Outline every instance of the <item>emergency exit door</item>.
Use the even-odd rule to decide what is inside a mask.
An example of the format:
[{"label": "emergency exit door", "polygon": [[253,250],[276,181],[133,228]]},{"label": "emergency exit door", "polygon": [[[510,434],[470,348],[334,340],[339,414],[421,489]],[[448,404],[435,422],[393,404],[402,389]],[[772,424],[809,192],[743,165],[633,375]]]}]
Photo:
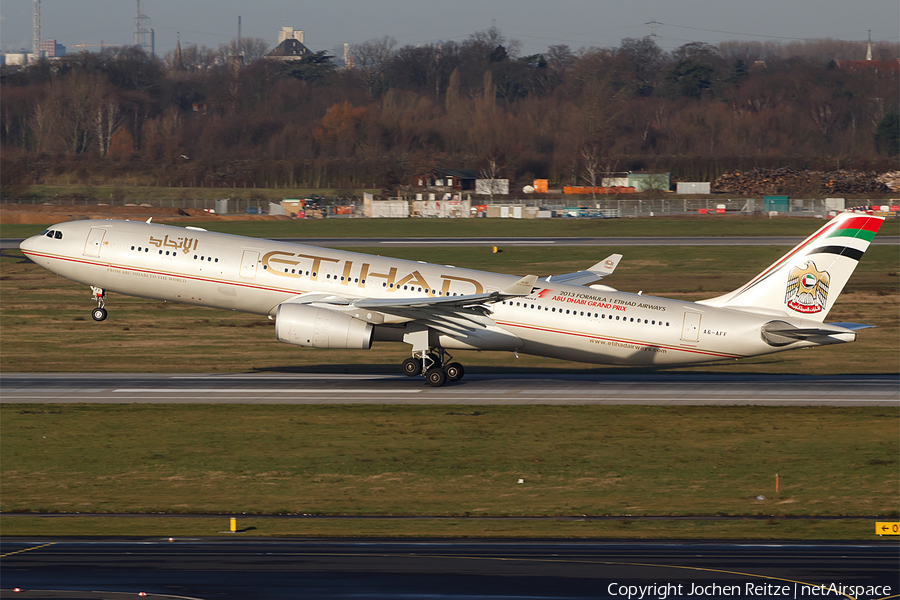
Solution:
[{"label": "emergency exit door", "polygon": [[104,228],[91,228],[84,249],[84,255],[95,257],[99,257],[102,244],[106,231]]},{"label": "emergency exit door", "polygon": [[240,276],[246,278],[255,278],[259,256],[259,252],[250,250],[246,250],[243,252],[240,270]]},{"label": "emergency exit door", "polygon": [[693,312],[685,312],[681,339],[684,341],[698,342],[699,338],[699,333],[701,318],[701,314]]}]

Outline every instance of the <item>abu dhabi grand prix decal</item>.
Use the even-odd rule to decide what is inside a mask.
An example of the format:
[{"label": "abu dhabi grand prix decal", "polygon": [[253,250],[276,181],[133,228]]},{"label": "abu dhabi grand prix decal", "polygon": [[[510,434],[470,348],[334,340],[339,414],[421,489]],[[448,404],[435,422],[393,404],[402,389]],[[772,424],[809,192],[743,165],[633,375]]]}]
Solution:
[{"label": "abu dhabi grand prix decal", "polygon": [[814,262],[810,260],[801,265],[792,267],[789,273],[786,289],[785,303],[792,310],[806,314],[812,314],[824,311],[831,277],[827,271],[819,271]]}]

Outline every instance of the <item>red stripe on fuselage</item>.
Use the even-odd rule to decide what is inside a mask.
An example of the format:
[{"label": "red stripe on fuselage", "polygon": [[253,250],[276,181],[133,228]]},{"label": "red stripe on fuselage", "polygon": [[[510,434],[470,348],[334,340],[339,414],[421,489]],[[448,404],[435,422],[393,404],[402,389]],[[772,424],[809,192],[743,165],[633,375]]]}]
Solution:
[{"label": "red stripe on fuselage", "polygon": [[228,280],[214,279],[207,278],[183,274],[176,272],[170,272],[129,267],[118,265],[112,263],[92,261],[80,259],[65,258],[55,255],[23,251],[23,253],[29,256],[39,257],[62,261],[108,268],[114,268],[119,270],[168,276],[202,282],[232,285],[246,288],[293,294],[304,293],[298,290],[247,284]]},{"label": "red stripe on fuselage", "polygon": [[703,350],[691,349],[668,345],[655,344],[590,334],[578,332],[572,332],[563,330],[553,329],[511,322],[495,321],[499,325],[504,325],[537,331],[579,337],[622,343],[683,352],[730,359],[741,358],[745,358],[745,355],[725,354]]}]

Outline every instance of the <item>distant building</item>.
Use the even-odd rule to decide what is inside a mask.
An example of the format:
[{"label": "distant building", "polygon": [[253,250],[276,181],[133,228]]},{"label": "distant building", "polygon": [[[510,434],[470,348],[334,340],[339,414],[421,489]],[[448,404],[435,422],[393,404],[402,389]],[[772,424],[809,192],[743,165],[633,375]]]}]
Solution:
[{"label": "distant building", "polygon": [[426,174],[420,175],[414,178],[413,187],[442,191],[459,190],[475,190],[476,184],[477,174],[475,170],[467,169],[442,169],[433,174]]},{"label": "distant building", "polygon": [[9,66],[23,66],[27,64],[28,58],[28,54],[24,52],[20,52],[16,53],[6,53],[2,55],[2,64]]},{"label": "distant building", "polygon": [[48,40],[42,40],[40,49],[43,56],[50,58],[65,56],[66,54],[66,47],[57,43],[55,39]]},{"label": "distant building", "polygon": [[282,44],[285,40],[292,39],[304,44],[304,31],[300,30],[295,30],[291,27],[287,27],[283,27],[278,33],[278,45]]},{"label": "distant building", "polygon": [[281,61],[298,60],[309,54],[310,50],[301,42],[292,38],[284,40],[274,49],[266,55],[266,59]]},{"label": "distant building", "polygon": [[841,60],[835,61],[837,67],[844,70],[856,72],[873,71],[877,73],[888,73],[896,75],[900,72],[900,59],[895,59],[891,60]]}]

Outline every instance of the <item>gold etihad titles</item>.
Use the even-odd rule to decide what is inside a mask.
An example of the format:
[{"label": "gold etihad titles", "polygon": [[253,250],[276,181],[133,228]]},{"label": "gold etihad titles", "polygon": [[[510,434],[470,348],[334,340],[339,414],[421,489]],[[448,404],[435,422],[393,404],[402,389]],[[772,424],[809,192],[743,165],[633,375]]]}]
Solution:
[{"label": "gold etihad titles", "polygon": [[[455,292],[463,295],[480,294],[484,292],[483,284],[471,278],[442,274],[440,285],[436,288],[418,269],[407,273],[401,273],[397,267],[391,267],[386,270],[376,266],[381,272],[372,271],[372,263],[362,263],[355,269],[353,261],[342,261],[338,259],[321,256],[280,251],[273,251],[264,255],[262,259],[263,268],[273,275],[296,279],[307,277],[312,281],[321,281],[331,275],[330,279],[344,286],[354,286],[362,289],[375,280],[383,281],[383,287],[392,292],[403,291],[420,291],[430,297],[450,295],[452,285],[456,281]],[[323,267],[334,269],[327,273],[322,271]]]}]

